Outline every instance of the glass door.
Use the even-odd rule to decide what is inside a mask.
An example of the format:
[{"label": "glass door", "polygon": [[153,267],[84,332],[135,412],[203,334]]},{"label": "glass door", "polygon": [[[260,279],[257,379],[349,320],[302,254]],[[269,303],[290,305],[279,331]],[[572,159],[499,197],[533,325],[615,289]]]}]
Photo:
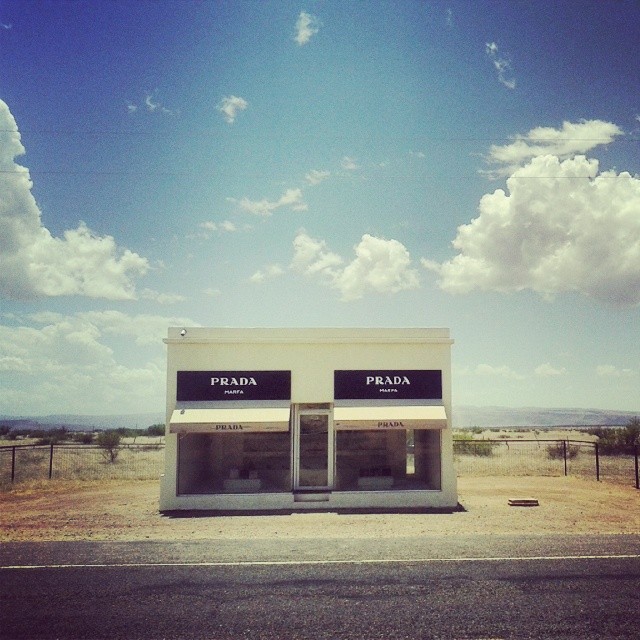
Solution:
[{"label": "glass door", "polygon": [[333,466],[330,462],[333,454],[329,412],[299,412],[296,421],[296,439],[295,472],[294,477],[296,489],[328,489],[332,486],[333,476]]}]

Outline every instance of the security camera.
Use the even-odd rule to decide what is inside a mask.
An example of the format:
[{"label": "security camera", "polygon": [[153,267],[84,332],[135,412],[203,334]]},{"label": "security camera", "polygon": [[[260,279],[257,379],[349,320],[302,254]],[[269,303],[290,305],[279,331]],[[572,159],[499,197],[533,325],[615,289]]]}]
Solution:
[{"label": "security camera", "polygon": [[183,337],[186,336],[186,332],[187,333],[185,329],[184,329],[180,331],[180,335]]}]

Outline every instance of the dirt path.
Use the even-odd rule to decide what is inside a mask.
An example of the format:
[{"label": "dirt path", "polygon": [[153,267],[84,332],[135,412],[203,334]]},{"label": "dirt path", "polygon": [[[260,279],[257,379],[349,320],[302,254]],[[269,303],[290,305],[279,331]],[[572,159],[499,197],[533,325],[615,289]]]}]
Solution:
[{"label": "dirt path", "polygon": [[[314,513],[287,515],[233,516],[173,518],[158,513],[158,481],[111,482],[98,484],[57,482],[0,494],[0,541],[93,540],[181,540],[267,538],[344,538],[346,529],[350,538],[373,538],[421,535],[490,534],[537,534],[570,533],[589,534],[622,533],[640,534],[640,492],[634,488],[574,478],[475,478],[459,478],[459,500],[466,511],[449,514],[363,514],[338,516],[334,513]],[[540,507],[510,507],[507,500],[521,497],[538,498]]]}]

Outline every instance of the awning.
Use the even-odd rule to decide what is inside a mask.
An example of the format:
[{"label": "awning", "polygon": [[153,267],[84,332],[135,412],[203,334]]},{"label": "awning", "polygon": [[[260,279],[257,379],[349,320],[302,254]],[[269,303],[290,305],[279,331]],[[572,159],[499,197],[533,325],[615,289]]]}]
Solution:
[{"label": "awning", "polygon": [[364,406],[334,407],[334,425],[337,430],[374,430],[405,429],[442,429],[447,427],[447,420],[445,407],[441,405],[431,406]]},{"label": "awning", "polygon": [[184,408],[174,410],[170,421],[170,433],[216,433],[249,432],[285,432],[289,430],[289,407],[235,407],[229,408],[203,409],[199,408]]}]

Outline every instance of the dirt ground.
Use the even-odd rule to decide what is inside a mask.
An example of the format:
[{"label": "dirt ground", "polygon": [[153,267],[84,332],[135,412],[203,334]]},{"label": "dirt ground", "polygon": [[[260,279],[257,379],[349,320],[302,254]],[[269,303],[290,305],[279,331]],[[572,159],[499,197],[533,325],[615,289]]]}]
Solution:
[{"label": "dirt ground", "polygon": [[[534,534],[577,533],[582,534],[623,533],[640,534],[640,492],[632,486],[622,486],[569,477],[459,478],[459,502],[465,510],[448,514],[364,514],[300,513],[284,515],[179,517],[169,517],[158,512],[158,481],[111,482],[93,483],[59,482],[19,488],[0,494],[0,541],[109,540],[169,540],[173,541],[257,538],[273,539],[314,538],[320,534],[325,538],[356,538],[470,534]],[[509,498],[538,498],[538,507],[515,507],[508,504]]]}]

